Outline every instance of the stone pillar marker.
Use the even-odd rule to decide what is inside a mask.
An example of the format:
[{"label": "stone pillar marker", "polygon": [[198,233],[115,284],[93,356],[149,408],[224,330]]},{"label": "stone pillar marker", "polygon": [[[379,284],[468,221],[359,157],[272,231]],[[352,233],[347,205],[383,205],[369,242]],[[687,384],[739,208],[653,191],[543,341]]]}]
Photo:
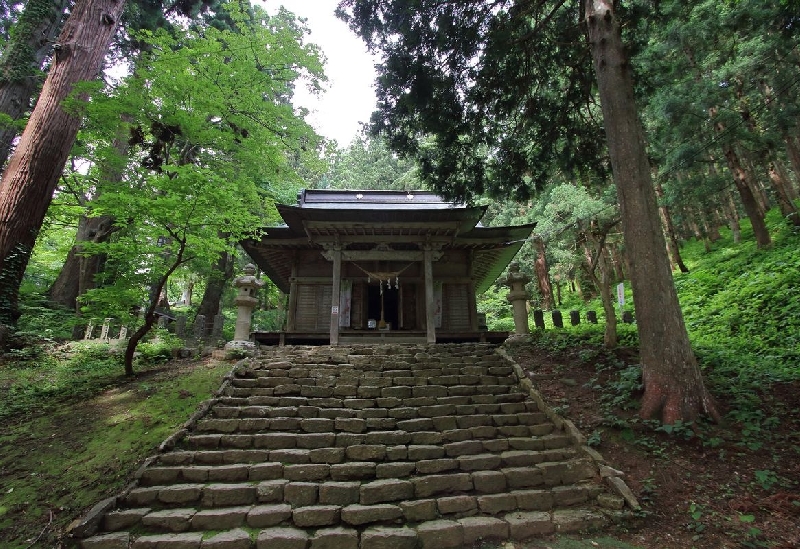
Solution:
[{"label": "stone pillar marker", "polygon": [[256,268],[253,264],[247,264],[244,269],[244,274],[234,280],[234,284],[238,289],[238,293],[233,302],[237,305],[237,317],[235,327],[234,340],[225,345],[225,350],[233,350],[237,349],[246,350],[251,350],[255,348],[255,344],[249,340],[252,317],[252,312],[258,302],[255,296],[256,291],[265,285],[265,282],[255,278]]},{"label": "stone pillar marker", "polygon": [[509,269],[509,273],[504,282],[511,289],[506,299],[512,304],[515,329],[515,334],[522,335],[529,333],[527,305],[527,300],[531,297],[524,287],[532,279],[520,271],[519,263],[515,261],[510,264]]}]

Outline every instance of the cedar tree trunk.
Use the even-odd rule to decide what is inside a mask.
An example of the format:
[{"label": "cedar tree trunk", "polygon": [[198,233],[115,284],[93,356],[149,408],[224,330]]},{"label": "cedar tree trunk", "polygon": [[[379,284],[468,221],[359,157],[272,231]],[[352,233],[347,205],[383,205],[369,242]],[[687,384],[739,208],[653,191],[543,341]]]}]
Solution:
[{"label": "cedar tree trunk", "polygon": [[537,256],[534,265],[538,286],[542,301],[541,306],[544,310],[551,310],[553,307],[553,296],[552,287],[549,276],[549,271],[546,259],[546,251],[543,239],[539,238],[535,238],[533,242],[537,252]]},{"label": "cedar tree trunk", "polygon": [[[787,154],[788,156],[797,181],[800,182],[800,148],[798,145],[797,139],[785,133],[784,139],[787,149]],[[795,190],[793,195],[797,194],[797,190]]]},{"label": "cedar tree trunk", "polygon": [[125,4],[124,0],[79,0],[72,11],[59,38],[53,62],[34,110],[17,147],[0,181],[0,323],[15,324],[18,317],[18,296],[19,286],[46,212],[80,125],[80,117],[66,112],[61,105],[76,83],[95,79],[100,71],[119,17]]},{"label": "cedar tree trunk", "polygon": [[113,217],[109,216],[88,217],[80,216],[76,239],[76,243],[69,252],[58,276],[48,291],[50,301],[79,312],[77,298],[96,286],[96,278],[100,271],[105,260],[105,256],[96,254],[90,255],[83,254],[81,244],[85,242],[100,243],[105,242],[115,230]]},{"label": "cedar tree trunk", "polygon": [[664,202],[664,193],[662,185],[656,181],[655,186],[656,195],[659,201],[659,211],[663,225],[663,229],[667,238],[667,248],[673,262],[679,269],[682,273],[688,273],[689,269],[684,263],[681,256],[679,247],[671,214],[669,210],[669,206]]},{"label": "cedar tree trunk", "polygon": [[733,147],[729,145],[725,149],[724,154],[728,163],[728,166],[733,176],[735,184],[746,213],[751,222],[758,249],[771,245],[771,239],[758,201],[752,190],[751,186],[748,181],[748,177],[746,172],[741,164],[740,160]]},{"label": "cedar tree trunk", "polygon": [[769,176],[782,216],[790,223],[796,227],[800,226],[800,215],[797,208],[793,202],[787,189],[791,184],[784,179],[784,174],[775,160],[769,163]]},{"label": "cedar tree trunk", "polygon": [[[43,77],[39,70],[48,56],[52,53],[55,39],[61,28],[67,7],[72,3],[68,0],[28,0],[11,33],[11,38],[3,53],[0,68],[0,111],[16,121],[24,117],[29,110],[32,98],[41,84]],[[18,127],[9,125],[0,127],[0,166],[4,166],[8,158],[13,140],[18,134]]]},{"label": "cedar tree trunk", "polygon": [[220,313],[220,302],[229,280],[233,277],[234,259],[230,253],[222,252],[215,263],[207,280],[205,291],[198,308],[197,315],[204,315],[206,323],[204,334],[210,333],[213,323],[214,316]]},{"label": "cedar tree trunk", "polygon": [[585,0],[585,13],[608,145],[621,214],[626,251],[629,258],[630,278],[633,289],[639,336],[644,389],[640,413],[643,418],[659,416],[663,422],[692,421],[704,412],[717,420],[719,416],[704,383],[689,341],[672,277],[659,217],[655,193],[652,183],[644,136],[635,105],[631,67],[622,43],[620,26],[611,0]]}]

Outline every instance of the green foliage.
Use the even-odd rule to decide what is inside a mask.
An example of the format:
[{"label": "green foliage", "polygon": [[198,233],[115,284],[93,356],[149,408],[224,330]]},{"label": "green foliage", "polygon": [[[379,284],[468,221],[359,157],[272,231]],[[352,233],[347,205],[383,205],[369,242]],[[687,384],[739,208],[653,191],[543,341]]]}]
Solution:
[{"label": "green foliage", "polygon": [[[800,247],[800,234],[787,228],[778,212],[773,210],[766,218],[774,241],[770,249],[758,250],[750,238],[735,246],[727,229],[723,231],[723,239],[715,244],[715,250],[707,254],[700,243],[691,243],[684,248],[684,258],[690,266],[691,273],[676,275],[676,283],[690,337],[699,360],[705,371],[710,386],[715,393],[722,396],[730,407],[729,418],[743,426],[743,443],[753,447],[770,440],[772,427],[761,411],[761,403],[757,395],[772,383],[800,380],[800,304],[794,295],[800,284],[800,272],[797,268],[797,251]],[[749,224],[743,223],[743,231],[749,231]]]},{"label": "green foliage", "polygon": [[[84,243],[83,253],[101,255],[106,259],[102,282],[80,298],[86,316],[131,319],[129,312],[153,308],[161,288],[170,293],[169,277],[187,280],[216,261],[220,253],[233,251],[238,240],[257,235],[261,227],[276,222],[275,201],[294,194],[302,183],[298,170],[320,162],[316,155],[322,142],[291,104],[294,88],[300,82],[317,89],[324,76],[317,46],[304,43],[305,27],[285,10],[270,18],[262,9],[229,2],[214,8],[224,11],[226,25],[141,33],[140,40],[151,46],[135,60],[133,74],[82,108],[88,121],[83,136],[87,145],[79,151],[91,165],[87,174],[73,174],[71,190],[85,194],[83,213],[90,217],[104,216],[113,220],[117,231],[109,241]],[[128,148],[119,146],[122,139],[127,140]]]},{"label": "green foliage", "polygon": [[511,305],[506,298],[509,291],[508,287],[496,284],[489,287],[484,293],[477,296],[477,307],[478,311],[486,314],[487,318],[487,324],[492,325],[498,322],[504,322],[510,319],[513,330],[513,322]]},{"label": "green foliage", "polygon": [[[36,547],[54,547],[64,544],[59,537],[70,521],[110,494],[119,493],[131,480],[131,474],[163,440],[176,431],[197,406],[219,388],[222,376],[230,370],[230,363],[202,363],[141,371],[142,377],[134,381],[120,376],[119,364],[104,366],[108,345],[92,344],[52,349],[46,354],[48,366],[42,369],[39,383],[56,383],[56,373],[72,364],[68,378],[71,389],[62,384],[60,391],[16,392],[11,407],[8,392],[0,397],[0,414],[4,427],[0,436],[3,451],[0,455],[0,470],[4,470],[3,489],[0,493],[0,547],[20,549],[31,546],[31,540],[39,537]],[[29,375],[16,364],[0,364],[1,387],[34,383],[17,377]],[[86,364],[83,369],[74,366],[79,360]]]},{"label": "green foliage", "polygon": [[28,334],[37,341],[46,341],[51,340],[62,341],[71,339],[73,328],[81,319],[75,317],[74,311],[54,306],[48,303],[38,288],[23,285],[21,292],[20,310],[22,314],[18,323],[16,337],[20,337],[24,334]]},{"label": "green foliage", "polygon": [[372,117],[372,132],[387,135],[391,149],[418,158],[420,177],[439,192],[451,197],[471,199],[485,193],[515,200],[525,200],[535,188],[541,188],[554,171],[570,174],[592,170],[603,173],[605,168],[604,142],[596,104],[591,101],[594,83],[580,18],[580,3],[546,2],[535,9],[522,8],[512,0],[463,4],[443,2],[411,3],[380,0],[347,0],[340,4],[339,13],[362,38],[384,56],[377,88],[378,110]]},{"label": "green foliage", "polygon": [[139,365],[145,365],[160,364],[168,361],[173,358],[173,350],[183,346],[183,342],[175,336],[164,330],[156,330],[151,335],[151,339],[141,344],[137,347]]},{"label": "green foliage", "polygon": [[337,150],[331,161],[330,169],[321,180],[320,187],[326,188],[358,190],[416,190],[424,187],[416,176],[416,168],[413,162],[399,157],[388,149],[384,141],[378,137],[356,137],[346,148]]},{"label": "green foliage", "polygon": [[121,369],[121,359],[108,344],[92,342],[76,342],[57,348],[50,345],[39,346],[31,345],[24,347],[20,352],[7,355],[0,364],[0,375],[4,381],[0,385],[0,418],[53,406],[64,399],[79,399],[93,395],[117,378]]},{"label": "green foliage", "polygon": [[770,490],[770,488],[778,482],[778,477],[775,471],[769,470],[756,470],[754,474],[756,481],[764,490]]}]

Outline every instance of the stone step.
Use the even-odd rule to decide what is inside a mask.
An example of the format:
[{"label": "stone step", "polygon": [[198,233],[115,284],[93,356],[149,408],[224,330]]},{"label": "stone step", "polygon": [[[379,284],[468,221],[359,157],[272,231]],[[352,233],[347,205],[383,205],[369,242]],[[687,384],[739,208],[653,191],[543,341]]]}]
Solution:
[{"label": "stone step", "polygon": [[[450,386],[414,384],[413,380],[406,378],[399,378],[395,381],[387,378],[387,382],[392,386],[403,387],[412,387],[412,397],[429,397],[438,398],[450,396],[493,395],[499,396],[516,392],[515,382],[509,378],[497,378],[496,383],[473,385],[454,385]],[[302,397],[307,399],[322,398],[328,398],[333,401],[342,401],[343,397],[333,397],[333,388],[325,387],[321,388],[300,379],[298,383],[285,384],[274,387],[239,387],[234,384],[226,389],[226,396],[244,398],[256,396],[273,396],[277,397],[286,396]],[[362,394],[370,393],[374,396],[364,398],[375,398],[383,395],[383,391],[376,390],[384,387],[374,386],[371,391],[363,389]],[[319,396],[327,393],[330,396]],[[343,405],[339,402],[338,406]]]},{"label": "stone step", "polygon": [[[254,503],[213,508],[177,507],[168,508],[138,507],[113,511],[105,516],[103,526],[104,531],[118,531],[139,525],[151,531],[176,532],[191,530],[214,530],[244,527],[252,528],[283,525],[308,526],[327,526],[339,523],[356,527],[400,519],[408,523],[445,518],[458,518],[477,515],[492,516],[512,511],[549,511],[583,504],[597,496],[597,487],[592,484],[564,486],[542,489],[517,489],[490,494],[431,495],[424,498],[412,499],[414,486],[410,483],[397,480],[386,480],[360,485],[356,482],[298,483],[264,483],[258,487],[258,499]],[[325,509],[325,522],[311,523],[310,515]]]},{"label": "stone step", "polygon": [[[268,406],[272,407],[313,406],[324,408],[343,408],[343,397],[325,398],[312,398],[299,396],[269,395],[243,395],[236,396],[229,394],[222,396],[219,400],[219,406]],[[531,402],[526,400],[524,393],[517,390],[511,390],[504,394],[491,394],[457,395],[436,398],[428,397],[422,402],[437,404],[492,404],[525,403],[529,411],[535,411],[537,407]],[[382,391],[381,398],[403,398],[405,406],[409,406],[408,402],[409,398],[394,396],[404,392],[403,387],[398,387],[396,391],[385,391],[385,397]]]},{"label": "stone step", "polygon": [[[180,450],[278,450],[295,448],[316,449],[382,445],[387,446],[387,453],[380,460],[405,460],[407,447],[422,445],[444,445],[444,453],[450,454],[453,450],[446,445],[474,441],[469,446],[474,453],[503,451],[511,449],[540,450],[562,448],[571,444],[569,438],[562,434],[554,433],[552,423],[532,426],[476,427],[468,429],[451,429],[443,431],[429,431],[375,430],[359,433],[341,431],[334,433],[301,433],[277,431],[251,434],[238,433],[228,434],[215,433],[187,436],[181,443]],[[346,452],[355,452],[359,450],[353,449]]]},{"label": "stone step", "polygon": [[[227,401],[212,408],[210,416],[214,418],[229,419],[240,418],[283,417],[302,417],[307,418],[318,417],[335,419],[340,418],[357,418],[361,412],[352,408],[335,408],[304,405],[296,406],[282,406],[248,405],[246,401],[235,404]],[[458,414],[514,414],[535,412],[539,410],[534,402],[475,403],[468,397],[449,397],[438,400],[439,404],[421,407],[411,416],[416,417],[435,417]],[[377,409],[408,408],[403,398],[393,395],[402,393],[399,391],[387,391],[386,395],[376,399]],[[546,418],[535,422],[537,423],[546,422]],[[389,417],[388,410],[385,417]]]},{"label": "stone step", "polygon": [[[390,505],[383,509],[340,508],[338,516],[346,526],[329,526],[326,522],[337,516],[336,506],[325,506],[299,513],[291,511],[293,522],[308,526],[272,526],[271,522],[282,518],[287,512],[285,506],[261,506],[247,510],[232,511],[224,516],[177,511],[172,514],[151,516],[151,524],[167,529],[218,522],[243,525],[226,528],[212,528],[172,533],[150,533],[138,535],[123,531],[94,536],[81,541],[83,549],[291,549],[301,548],[374,549],[443,549],[470,546],[483,541],[511,539],[517,541],[554,533],[571,533],[599,528],[607,522],[604,516],[589,509],[573,509],[549,511],[515,511],[495,517],[471,516],[425,520],[406,525],[398,524],[406,514],[400,507],[400,516]],[[423,513],[431,505],[417,505],[417,513]],[[377,517],[386,517],[379,521],[371,520]]]},{"label": "stone step", "polygon": [[519,385],[511,365],[488,344],[273,348],[239,365],[210,410],[192,425],[173,450],[161,454],[139,473],[136,486],[116,499],[116,510],[106,513],[101,523],[104,533],[82,541],[87,549],[327,549],[416,549],[472,546],[478,539],[517,540],[555,532],[572,532],[602,525],[606,518],[594,508],[602,507],[596,466],[541,410]]},{"label": "stone step", "polygon": [[[455,444],[450,447],[433,445],[405,446],[365,445],[345,448],[285,449],[268,451],[268,461],[256,461],[265,454],[255,452],[251,461],[240,463],[224,463],[225,452],[184,452],[169,454],[169,461],[183,461],[179,464],[164,464],[145,468],[138,481],[143,487],[182,482],[237,482],[270,480],[282,478],[293,480],[320,480],[335,474],[345,468],[330,466],[351,463],[344,460],[350,459],[360,464],[369,462],[375,478],[405,477],[455,471],[469,472],[490,471],[505,467],[524,467],[576,458],[577,451],[572,448],[541,450],[499,450],[510,447],[507,439],[503,442],[496,440],[485,441],[478,446],[467,446]],[[222,458],[222,463],[211,463],[212,459]],[[487,446],[498,451],[488,453]],[[471,454],[458,453],[471,450]]]},{"label": "stone step", "polygon": [[[140,486],[129,491],[120,502],[122,506],[130,508],[150,507],[161,508],[189,506],[208,508],[282,502],[294,505],[312,505],[324,486],[338,486],[343,482],[359,489],[359,499],[353,503],[368,504],[407,499],[458,494],[489,494],[513,490],[561,486],[566,488],[592,478],[596,472],[588,459],[581,458],[532,464],[527,461],[516,461],[517,454],[506,461],[495,455],[474,455],[447,462],[443,460],[424,460],[419,462],[378,464],[369,461],[334,464],[290,464],[266,463],[248,466],[244,464],[222,468],[206,467],[152,467]],[[158,481],[166,484],[150,484]]]},{"label": "stone step", "polygon": [[[390,430],[395,429],[412,432],[433,430],[446,431],[457,429],[520,427],[527,428],[518,430],[526,435],[540,436],[546,428],[542,425],[552,425],[545,413],[537,412],[522,412],[513,414],[491,413],[485,411],[500,405],[464,405],[434,404],[420,407],[322,409],[313,406],[264,409],[260,407],[240,408],[239,417],[214,417],[197,421],[196,432],[204,434],[261,433],[269,431],[296,431],[300,433],[331,433],[342,432],[361,433],[373,430]],[[252,416],[250,413],[265,411],[265,416]]]}]

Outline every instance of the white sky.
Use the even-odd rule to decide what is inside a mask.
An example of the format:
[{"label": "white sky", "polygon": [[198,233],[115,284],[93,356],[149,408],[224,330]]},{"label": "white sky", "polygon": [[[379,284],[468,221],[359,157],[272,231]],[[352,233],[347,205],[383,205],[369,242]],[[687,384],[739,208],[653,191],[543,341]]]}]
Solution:
[{"label": "white sky", "polygon": [[319,45],[326,58],[325,73],[328,78],[327,89],[320,98],[313,97],[300,86],[296,91],[296,102],[312,112],[306,120],[322,135],[337,140],[339,147],[346,147],[360,130],[359,122],[368,122],[376,103],[374,88],[375,72],[373,67],[377,60],[367,52],[365,44],[344,23],[335,17],[334,12],[339,0],[266,0],[266,9],[273,14],[281,4],[298,16],[307,19],[307,25],[311,31],[308,41]]}]

